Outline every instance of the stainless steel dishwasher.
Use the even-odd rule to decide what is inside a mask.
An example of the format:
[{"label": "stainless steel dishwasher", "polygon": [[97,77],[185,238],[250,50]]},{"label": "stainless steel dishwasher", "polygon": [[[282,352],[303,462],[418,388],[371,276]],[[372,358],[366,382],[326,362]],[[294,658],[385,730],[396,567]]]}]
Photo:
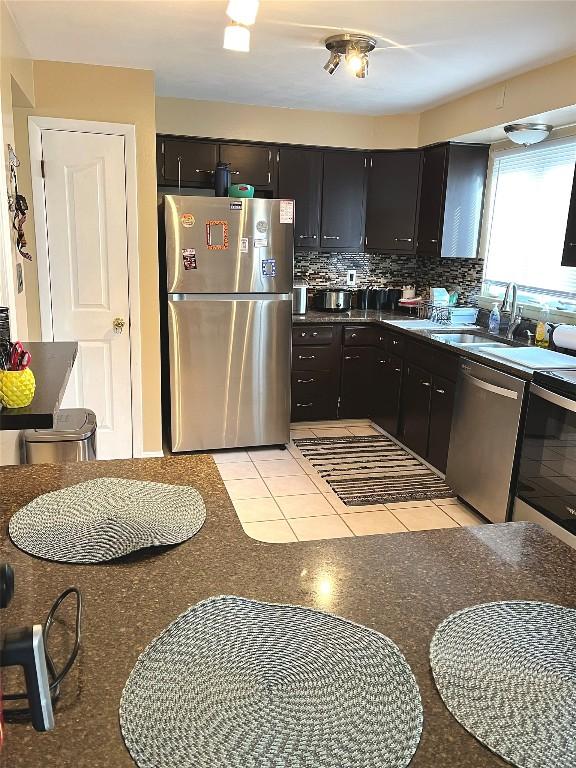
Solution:
[{"label": "stainless steel dishwasher", "polygon": [[492,522],[504,522],[507,518],[511,497],[511,485],[517,449],[518,433],[526,382],[516,377],[468,360],[463,359],[460,364],[458,376],[447,466],[446,481],[456,494]]}]

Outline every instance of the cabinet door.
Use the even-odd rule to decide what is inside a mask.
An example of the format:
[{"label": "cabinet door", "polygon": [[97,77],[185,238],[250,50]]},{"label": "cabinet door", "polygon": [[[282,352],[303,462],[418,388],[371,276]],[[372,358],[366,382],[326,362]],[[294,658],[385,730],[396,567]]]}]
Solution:
[{"label": "cabinet door", "polygon": [[364,418],[369,416],[372,410],[373,377],[375,354],[375,350],[370,347],[343,347],[342,363],[341,398],[339,412],[339,418]]},{"label": "cabinet door", "polygon": [[165,138],[164,143],[164,182],[169,185],[176,185],[180,182],[181,186],[190,186],[211,188],[214,184],[214,172],[218,157],[218,145],[211,143]]},{"label": "cabinet door", "polygon": [[273,174],[274,167],[273,158],[272,148],[256,145],[249,145],[221,144],[220,149],[220,161],[230,164],[231,180],[233,184],[240,183],[249,184],[255,187],[273,187]]},{"label": "cabinet door", "polygon": [[448,155],[448,145],[441,145],[424,149],[418,232],[418,254],[440,255],[440,251],[442,230]]},{"label": "cabinet door", "polygon": [[395,151],[372,154],[369,164],[366,215],[366,245],[368,249],[395,253],[416,253],[417,221],[422,155],[421,151]]},{"label": "cabinet door", "polygon": [[445,472],[446,468],[451,429],[455,387],[454,383],[440,377],[434,376],[432,382],[428,453],[428,461],[441,472]]},{"label": "cabinet door", "polygon": [[295,199],[295,214],[294,241],[296,246],[318,249],[320,245],[320,227],[322,184],[323,155],[322,151],[293,148],[280,148],[279,153],[279,198]]},{"label": "cabinet door", "polygon": [[431,377],[428,373],[413,365],[406,365],[402,390],[402,434],[403,440],[408,447],[424,459],[428,451],[428,440],[431,392]]},{"label": "cabinet door", "polygon": [[390,434],[396,436],[399,432],[400,402],[401,395],[403,362],[401,358],[378,351],[376,354],[375,365],[373,403],[373,415],[371,419]]},{"label": "cabinet door", "polygon": [[562,258],[562,266],[576,267],[576,169],[575,171],[569,213],[567,223],[567,227],[563,253]]},{"label": "cabinet door", "polygon": [[365,212],[365,194],[366,156],[360,152],[336,151],[326,151],[324,157],[321,247],[325,250],[359,250],[363,247]]}]

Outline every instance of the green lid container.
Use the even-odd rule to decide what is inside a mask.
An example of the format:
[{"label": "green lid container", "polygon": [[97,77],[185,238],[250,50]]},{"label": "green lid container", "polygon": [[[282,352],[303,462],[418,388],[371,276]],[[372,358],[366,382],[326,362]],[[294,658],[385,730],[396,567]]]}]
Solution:
[{"label": "green lid container", "polygon": [[229,197],[238,198],[254,198],[254,187],[249,184],[234,184],[229,187],[228,194]]}]

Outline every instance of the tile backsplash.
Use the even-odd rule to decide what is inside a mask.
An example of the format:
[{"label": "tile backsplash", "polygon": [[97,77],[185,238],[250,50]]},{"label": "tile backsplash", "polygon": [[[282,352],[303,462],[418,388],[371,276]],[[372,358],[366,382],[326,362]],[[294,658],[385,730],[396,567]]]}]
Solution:
[{"label": "tile backsplash", "polygon": [[365,287],[371,285],[400,287],[404,284],[414,283],[416,272],[416,260],[415,256],[380,255],[357,253],[353,254],[308,252],[302,253],[297,252],[295,256],[294,271],[296,280],[305,279],[309,285],[316,287],[341,287],[346,285],[346,274],[349,269],[356,269],[356,287]]},{"label": "tile backsplash", "polygon": [[305,279],[312,287],[346,286],[346,274],[349,269],[355,269],[357,273],[357,287],[364,287],[370,285],[400,287],[405,284],[416,284],[418,292],[431,286],[437,287],[458,288],[460,293],[459,304],[475,304],[480,291],[483,271],[483,261],[479,259],[447,259],[438,257],[355,253],[351,254],[307,252],[297,252],[295,256],[294,271],[296,280]]}]

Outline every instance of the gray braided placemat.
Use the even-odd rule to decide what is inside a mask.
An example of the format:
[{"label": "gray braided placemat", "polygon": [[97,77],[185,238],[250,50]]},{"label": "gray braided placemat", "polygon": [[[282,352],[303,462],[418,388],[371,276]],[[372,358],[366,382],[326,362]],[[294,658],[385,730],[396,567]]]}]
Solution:
[{"label": "gray braided placemat", "polygon": [[192,487],[116,478],[102,478],[91,480],[39,496],[17,512],[10,520],[9,533],[15,545],[30,554],[50,560],[77,563],[93,563],[107,561],[146,547],[178,544],[194,535],[201,529],[206,517],[206,509],[200,493]]},{"label": "gray braided placemat", "polygon": [[298,606],[268,604],[233,596],[213,597],[194,606],[177,618],[140,656],[124,688],[120,705],[120,723],[126,745],[139,768],[404,768],[410,761],[420,741],[423,716],[418,687],[408,664],[395,644],[382,634],[338,617]]},{"label": "gray braided placemat", "polygon": [[491,750],[519,768],[574,768],[576,764],[576,609],[538,602],[513,601],[476,605],[449,616],[437,629],[430,646],[430,660],[436,686],[449,711],[468,731]]}]

